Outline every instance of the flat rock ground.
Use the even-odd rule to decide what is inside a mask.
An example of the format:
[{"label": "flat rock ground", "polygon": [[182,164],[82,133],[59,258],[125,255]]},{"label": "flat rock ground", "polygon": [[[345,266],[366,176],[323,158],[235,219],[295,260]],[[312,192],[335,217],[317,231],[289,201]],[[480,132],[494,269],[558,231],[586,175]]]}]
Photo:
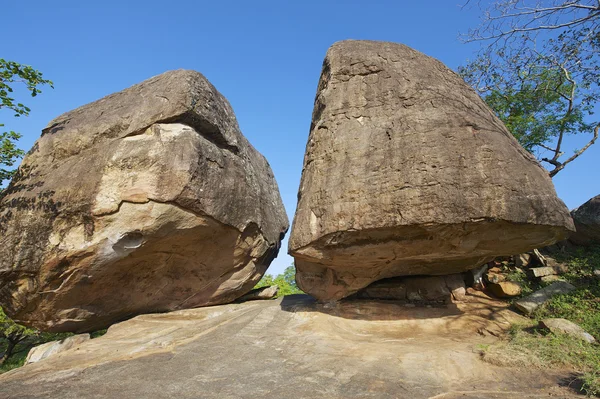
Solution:
[{"label": "flat rock ground", "polygon": [[270,301],[258,301],[140,316],[112,326],[107,334],[56,356],[12,371],[0,376],[0,398],[9,398],[356,398],[538,398],[575,396],[575,392],[564,385],[569,373],[543,370],[501,368],[481,361],[478,352],[479,346],[495,342],[517,316],[502,303],[481,297],[471,297],[469,302],[441,307],[410,307],[392,302],[348,301],[322,306],[303,294]]}]

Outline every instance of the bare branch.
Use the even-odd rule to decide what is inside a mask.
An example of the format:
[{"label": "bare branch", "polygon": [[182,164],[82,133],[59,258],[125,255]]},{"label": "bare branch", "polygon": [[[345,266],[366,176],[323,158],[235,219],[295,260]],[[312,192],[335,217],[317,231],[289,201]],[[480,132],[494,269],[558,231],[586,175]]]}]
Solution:
[{"label": "bare branch", "polygon": [[575,94],[577,84],[570,76],[568,70],[562,66],[561,67],[565,77],[571,84],[571,91],[570,96],[567,101],[568,101],[568,107],[565,113],[562,118],[561,129],[558,139],[553,160],[553,161],[557,161],[560,156],[560,151],[565,131],[565,123],[566,119],[570,116],[573,110]]},{"label": "bare branch", "polygon": [[516,33],[520,33],[536,31],[543,30],[551,30],[564,28],[573,26],[592,19],[599,17],[600,13],[596,13],[586,17],[556,25],[544,25],[536,26],[528,28],[514,28],[507,31],[501,31],[500,33],[488,36],[484,36],[472,39],[466,41],[467,43],[475,41],[482,41],[499,38],[506,36],[512,35]]},{"label": "bare branch", "polygon": [[495,17],[490,18],[490,20],[519,17],[529,15],[543,13],[547,12],[554,13],[558,11],[567,9],[572,8],[585,9],[593,11],[597,11],[598,7],[594,6],[590,6],[573,3],[566,3],[566,4],[554,7],[538,8],[527,7],[523,8],[524,11],[516,13],[508,13]]},{"label": "bare branch", "polygon": [[543,148],[549,151],[555,152],[555,148],[550,147],[543,144],[537,144],[538,146]]},{"label": "bare branch", "polygon": [[[553,177],[565,167],[566,165],[574,160],[578,157],[592,145],[593,145],[598,137],[599,132],[600,128],[600,122],[595,128],[593,137],[583,148],[579,150],[572,156],[564,162],[557,165],[553,170],[549,172],[550,177]],[[547,162],[546,159],[542,159]]]},{"label": "bare branch", "polygon": [[[484,19],[480,27],[469,31],[466,35],[461,35],[466,42],[493,40],[512,36],[518,33],[530,33],[538,31],[565,29],[588,23],[600,17],[600,0],[597,5],[581,4],[581,0],[566,1],[554,6],[544,7],[539,4],[535,7],[519,6],[520,0],[503,0],[495,3],[493,8],[484,11]],[[561,17],[571,15],[568,21],[560,21]],[[586,15],[580,15],[583,11]]]}]

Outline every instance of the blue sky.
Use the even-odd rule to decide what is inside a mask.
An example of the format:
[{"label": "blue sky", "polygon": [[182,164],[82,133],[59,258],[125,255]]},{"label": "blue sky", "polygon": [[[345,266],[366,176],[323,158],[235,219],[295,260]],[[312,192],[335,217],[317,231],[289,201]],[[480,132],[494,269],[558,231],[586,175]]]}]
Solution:
[{"label": "blue sky", "polygon": [[[21,147],[29,150],[48,121],[65,112],[168,70],[182,68],[198,70],[203,73],[232,104],[244,135],[269,161],[273,169],[291,222],[295,208],[305,146],[310,124],[314,98],[323,58],[328,47],[336,41],[346,39],[363,39],[401,42],[438,59],[454,69],[471,57],[477,46],[461,44],[457,35],[478,24],[479,9],[461,9],[462,0],[412,1],[241,1],[113,1],[6,1],[2,6],[3,39],[0,48],[0,57],[33,66],[55,82],[55,90],[47,89],[35,99],[20,97],[32,110],[30,117],[18,120],[3,112],[0,117],[8,128],[22,133]],[[557,193],[571,209],[600,193],[597,161],[600,157],[600,142],[554,178]],[[293,262],[284,248],[268,272],[276,275]],[[567,152],[583,145],[586,137],[570,137],[567,144]]]}]

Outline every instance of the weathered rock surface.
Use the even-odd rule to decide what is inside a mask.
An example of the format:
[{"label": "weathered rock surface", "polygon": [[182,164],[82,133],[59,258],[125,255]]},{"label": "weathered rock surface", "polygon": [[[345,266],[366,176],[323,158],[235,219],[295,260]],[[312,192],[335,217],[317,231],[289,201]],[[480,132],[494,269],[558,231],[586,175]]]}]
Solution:
[{"label": "weathered rock surface", "polygon": [[557,373],[546,370],[504,368],[481,362],[477,347],[498,342],[497,338],[477,333],[481,328],[501,332],[521,318],[500,302],[483,300],[439,308],[407,308],[401,305],[370,301],[344,301],[331,306],[319,305],[304,295],[269,301],[257,301],[142,316],[111,326],[106,335],[89,341],[72,350],[0,375],[0,397],[12,399],[23,398],[148,398],[275,398],[279,399],[328,398],[467,398],[524,398],[571,397],[572,391],[557,384],[568,372]]},{"label": "weathered rock surface", "polygon": [[540,321],[540,326],[549,330],[553,333],[559,333],[566,334],[573,337],[581,339],[589,343],[593,343],[596,342],[595,338],[590,334],[586,332],[583,328],[576,324],[568,320],[560,318],[549,318]]},{"label": "weathered rock surface", "polygon": [[67,338],[63,340],[52,341],[33,347],[29,352],[26,359],[25,364],[28,364],[37,362],[57,354],[76,347],[91,338],[89,334],[78,334]]},{"label": "weathered rock surface", "polygon": [[582,245],[586,246],[591,245],[596,245],[600,244],[600,195],[594,197],[582,205],[571,212],[571,214],[575,223],[576,232],[569,237],[569,241],[577,245]]},{"label": "weathered rock surface", "polygon": [[168,72],[65,114],[52,121],[26,157],[0,201],[0,302],[6,312],[17,322],[52,331],[88,331],[102,328],[116,321],[138,314],[230,302],[251,290],[277,253],[288,223],[274,176],[267,162],[240,133],[231,105],[199,72],[178,70]]},{"label": "weathered rock surface", "polygon": [[574,228],[568,210],[556,194],[548,174],[527,151],[523,149],[477,94],[457,75],[438,61],[400,44],[365,41],[343,41],[333,45],[327,52],[317,92],[299,192],[299,199],[289,244],[297,269],[297,281],[301,289],[321,300],[340,299],[379,279],[408,275],[438,275],[462,272],[479,266],[499,255],[511,255],[551,244],[566,237]]}]

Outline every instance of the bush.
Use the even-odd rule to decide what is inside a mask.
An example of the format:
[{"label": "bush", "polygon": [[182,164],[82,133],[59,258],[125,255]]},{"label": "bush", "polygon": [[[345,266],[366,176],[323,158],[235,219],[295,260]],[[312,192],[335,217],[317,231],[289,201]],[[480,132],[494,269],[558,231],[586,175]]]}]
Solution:
[{"label": "bush", "polygon": [[295,266],[291,265],[285,269],[283,274],[280,274],[275,277],[269,274],[265,274],[261,280],[257,284],[254,288],[259,288],[267,286],[271,286],[275,285],[279,287],[277,297],[288,295],[297,294],[302,294],[303,292],[297,286],[295,280]]},{"label": "bush", "polygon": [[44,333],[34,329],[26,327],[16,323],[5,314],[1,307],[0,309],[0,373],[8,371],[14,368],[22,366],[30,349],[33,347],[46,342],[63,339],[74,334],[70,333]]}]

